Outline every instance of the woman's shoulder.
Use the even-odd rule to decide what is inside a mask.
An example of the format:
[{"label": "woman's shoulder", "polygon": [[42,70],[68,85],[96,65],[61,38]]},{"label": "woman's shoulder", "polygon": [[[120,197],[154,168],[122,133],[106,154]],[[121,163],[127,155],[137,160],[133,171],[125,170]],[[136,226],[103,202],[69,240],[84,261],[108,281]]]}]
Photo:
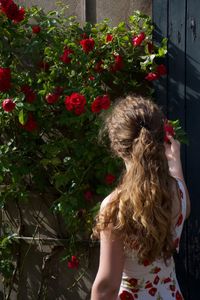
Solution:
[{"label": "woman's shoulder", "polygon": [[100,210],[103,210],[107,205],[112,203],[115,199],[115,196],[117,192],[116,191],[115,189],[114,191],[112,191],[106,198],[105,197],[101,203],[100,208]]}]

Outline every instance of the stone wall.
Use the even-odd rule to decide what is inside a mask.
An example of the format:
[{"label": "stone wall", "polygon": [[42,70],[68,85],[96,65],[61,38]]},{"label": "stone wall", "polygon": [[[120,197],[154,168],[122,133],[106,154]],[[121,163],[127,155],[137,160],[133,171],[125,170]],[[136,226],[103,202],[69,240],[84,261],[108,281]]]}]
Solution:
[{"label": "stone wall", "polygon": [[[140,10],[145,13],[151,15],[152,0],[92,0],[62,0],[62,2],[69,6],[68,15],[75,15],[82,24],[85,20],[90,21],[94,23],[100,21],[105,18],[110,18],[112,25],[116,25],[118,22],[127,20],[134,10]],[[19,4],[28,6],[37,5],[41,6],[45,11],[51,10],[56,8],[56,0],[16,0]]]},{"label": "stone wall", "polygon": [[[67,16],[68,15],[73,15],[77,16],[78,21],[82,23],[83,22],[84,22],[86,18],[85,13],[85,1],[87,0],[62,0],[62,3],[67,3],[65,4],[69,7]],[[35,6],[39,6],[43,8],[46,11],[48,11],[56,9],[57,5],[56,4],[57,0],[16,0],[16,3],[23,5],[27,7]]]}]

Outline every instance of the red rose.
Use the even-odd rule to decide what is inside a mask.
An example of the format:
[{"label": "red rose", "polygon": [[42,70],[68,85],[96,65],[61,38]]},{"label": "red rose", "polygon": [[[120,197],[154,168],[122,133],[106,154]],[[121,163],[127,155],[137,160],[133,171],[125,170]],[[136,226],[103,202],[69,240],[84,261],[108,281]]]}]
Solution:
[{"label": "red rose", "polygon": [[124,65],[122,56],[120,55],[114,55],[115,62],[114,63],[111,67],[111,72],[113,72],[113,73],[122,69]]},{"label": "red rose", "polygon": [[150,54],[154,51],[153,50],[154,47],[152,43],[148,42],[147,45],[148,51]]},{"label": "red rose", "polygon": [[11,86],[11,73],[10,68],[1,68],[0,66],[0,92],[5,92],[9,90]]},{"label": "red rose", "polygon": [[33,103],[36,99],[37,96],[35,92],[33,91],[31,87],[27,85],[23,85],[21,88],[21,91],[25,94],[25,98],[28,103]]},{"label": "red rose", "polygon": [[70,63],[72,58],[71,59],[71,54],[72,54],[75,52],[68,48],[65,48],[63,53],[60,57],[60,60],[66,64],[69,64]]},{"label": "red rose", "polygon": [[89,76],[89,80],[92,81],[96,80],[95,79],[95,77],[93,76]]},{"label": "red rose", "polygon": [[82,35],[81,33],[81,37],[84,39],[87,39],[88,37],[87,33],[83,33]]},{"label": "red rose", "polygon": [[54,93],[60,95],[63,93],[64,89],[62,86],[58,86],[56,87],[55,88]]},{"label": "red rose", "polygon": [[145,78],[146,80],[151,81],[157,80],[159,77],[159,75],[157,73],[151,72],[147,74]]},{"label": "red rose", "polygon": [[44,71],[45,72],[47,72],[49,70],[50,66],[47,62],[43,61],[41,61],[38,63],[38,67]]},{"label": "red rose", "polygon": [[104,72],[104,70],[102,66],[103,66],[103,61],[101,60],[97,62],[94,68],[94,71],[98,73],[101,73],[103,70]]},{"label": "red rose", "polygon": [[10,112],[15,108],[16,104],[11,100],[13,99],[5,99],[4,101],[3,99],[2,106],[3,110],[7,112]]},{"label": "red rose", "polygon": [[113,36],[111,34],[107,34],[106,38],[106,42],[111,42],[113,40]]},{"label": "red rose", "polygon": [[60,95],[58,94],[54,94],[48,93],[50,94],[46,95],[45,99],[48,104],[52,104],[56,103],[59,99]]},{"label": "red rose", "polygon": [[138,36],[134,37],[133,36],[132,43],[134,46],[138,46],[141,45],[141,44],[145,38],[146,37],[144,32],[141,32]]},{"label": "red rose", "polygon": [[9,1],[1,1],[1,9],[4,14],[6,14],[7,18],[17,23],[21,22],[24,18],[25,14],[25,9],[22,7],[19,8],[17,4],[16,4],[11,0],[7,0]]},{"label": "red rose", "polygon": [[40,33],[41,29],[42,28],[38,25],[33,25],[32,28],[32,32],[36,34]]},{"label": "red rose", "polygon": [[25,15],[25,11],[24,7],[20,7],[18,11],[17,15],[13,21],[15,22],[13,23],[18,23],[22,21],[23,19],[24,21]]},{"label": "red rose", "polygon": [[137,286],[138,282],[138,279],[134,278],[129,279],[128,281],[131,285],[133,287]]},{"label": "red rose", "polygon": [[115,176],[111,174],[107,174],[105,178],[105,179],[106,184],[110,185],[114,183],[113,182],[117,179],[116,178]]},{"label": "red rose", "polygon": [[102,100],[102,109],[106,110],[109,109],[110,105],[110,100],[108,96],[109,95],[105,95],[103,96],[101,102]]},{"label": "red rose", "polygon": [[93,113],[97,113],[101,111],[102,109],[107,110],[110,106],[110,100],[108,96],[106,95],[102,96],[97,96],[93,102],[91,106],[91,109]]},{"label": "red rose", "polygon": [[167,74],[167,70],[165,65],[163,64],[159,65],[158,65],[156,69],[157,72],[159,76],[166,75]]},{"label": "red rose", "polygon": [[74,110],[74,111],[76,115],[80,115],[86,110],[84,109],[86,102],[86,98],[82,95],[78,93],[73,93],[69,96],[66,96],[65,101],[65,106],[68,111],[70,111]]},{"label": "red rose", "polygon": [[94,49],[95,42],[93,38],[86,38],[88,39],[84,39],[80,41],[80,43],[84,52],[88,54],[88,53]]},{"label": "red rose", "polygon": [[183,221],[183,217],[182,213],[181,213],[176,224],[176,226],[180,226],[181,225]]},{"label": "red rose", "polygon": [[157,288],[153,287],[155,288],[152,288],[148,291],[151,296],[155,296],[156,292],[157,292]]},{"label": "red rose", "polygon": [[12,0],[8,0],[6,1],[1,1],[1,9],[3,13],[5,13],[8,18],[12,20],[16,17],[18,12],[18,8],[17,4],[15,4]]},{"label": "red rose", "polygon": [[93,194],[91,190],[87,190],[85,191],[84,192],[84,197],[88,202],[92,202],[91,201],[93,197]]},{"label": "red rose", "polygon": [[37,124],[32,114],[33,113],[29,113],[28,118],[25,124],[21,126],[26,130],[26,131],[31,132],[37,129]]},{"label": "red rose", "polygon": [[125,291],[122,291],[122,292],[119,296],[121,300],[134,300],[134,298],[132,294],[127,291],[123,290]]},{"label": "red rose", "polygon": [[68,261],[68,268],[72,269],[76,268],[77,269],[79,265],[79,262],[76,256],[72,256],[70,261]]},{"label": "red rose", "polygon": [[176,300],[183,300],[183,298],[179,291],[177,289],[176,294]]},{"label": "red rose", "polygon": [[173,137],[175,136],[175,132],[173,127],[168,121],[167,119],[164,123],[164,129],[165,135],[164,140],[167,144],[169,141],[169,140],[167,136],[168,135],[172,136]]}]

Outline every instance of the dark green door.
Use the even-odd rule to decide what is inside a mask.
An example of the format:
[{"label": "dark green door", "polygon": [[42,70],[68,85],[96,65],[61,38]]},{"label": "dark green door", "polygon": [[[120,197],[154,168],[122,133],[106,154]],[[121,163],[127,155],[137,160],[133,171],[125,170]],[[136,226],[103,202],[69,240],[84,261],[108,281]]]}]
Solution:
[{"label": "dark green door", "polygon": [[177,275],[186,300],[196,300],[200,299],[200,0],[153,0],[153,18],[155,26],[154,38],[158,43],[164,37],[168,37],[168,55],[166,62],[168,69],[168,77],[160,80],[156,87],[157,98],[163,107],[170,119],[175,119],[179,118],[189,137],[189,146],[183,147],[182,152],[182,157],[185,176],[190,193],[192,206],[190,218],[186,224],[182,240],[180,253],[176,259]]}]

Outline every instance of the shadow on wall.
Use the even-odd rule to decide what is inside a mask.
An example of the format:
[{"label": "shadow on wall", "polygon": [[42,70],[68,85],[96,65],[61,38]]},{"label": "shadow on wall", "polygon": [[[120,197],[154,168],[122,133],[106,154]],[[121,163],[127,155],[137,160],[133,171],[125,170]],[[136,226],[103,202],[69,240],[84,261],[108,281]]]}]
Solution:
[{"label": "shadow on wall", "polygon": [[[16,273],[13,286],[9,300],[14,300],[18,299],[23,300],[71,300],[90,299],[90,294],[91,286],[97,272],[99,256],[99,249],[98,245],[90,247],[89,243],[80,244],[79,248],[82,248],[84,252],[88,253],[88,261],[81,258],[79,270],[73,269],[69,269],[67,265],[67,261],[62,259],[65,255],[65,248],[69,247],[67,241],[62,243],[58,241],[68,234],[62,230],[65,228],[62,217],[57,218],[49,209],[51,205],[51,195],[41,198],[37,195],[33,195],[28,203],[20,203],[21,216],[23,220],[23,236],[30,237],[30,239],[20,240],[14,246],[16,256],[15,259],[18,262],[20,271]],[[3,216],[3,221],[2,226],[6,227],[7,225],[11,226],[12,232],[18,232],[17,226],[19,218],[19,208],[11,201],[6,208],[6,215]],[[0,290],[4,291],[3,283],[0,279]],[[0,299],[4,300],[5,296],[0,292]],[[35,242],[32,237],[36,238]]]}]

